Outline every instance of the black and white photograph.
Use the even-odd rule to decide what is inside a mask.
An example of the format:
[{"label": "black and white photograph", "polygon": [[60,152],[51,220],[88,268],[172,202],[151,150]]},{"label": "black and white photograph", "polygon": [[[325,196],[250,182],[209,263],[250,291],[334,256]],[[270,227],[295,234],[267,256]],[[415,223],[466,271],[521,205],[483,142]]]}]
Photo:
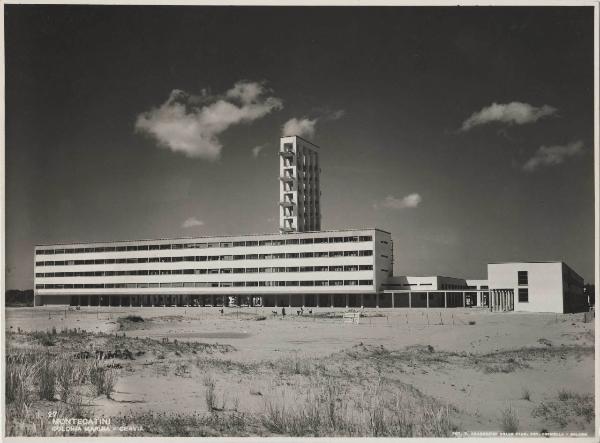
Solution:
[{"label": "black and white photograph", "polygon": [[8,442],[38,437],[120,438],[199,437],[253,441],[288,437],[303,441],[326,438],[552,438],[559,441],[598,442],[595,296],[598,267],[598,2],[382,4],[360,2],[249,4],[3,3],[4,62],[2,296],[2,435]]}]

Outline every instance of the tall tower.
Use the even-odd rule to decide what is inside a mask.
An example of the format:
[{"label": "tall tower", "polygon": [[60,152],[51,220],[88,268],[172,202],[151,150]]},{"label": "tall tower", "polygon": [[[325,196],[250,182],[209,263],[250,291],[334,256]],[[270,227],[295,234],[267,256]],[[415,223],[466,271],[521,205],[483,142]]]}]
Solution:
[{"label": "tall tower", "polygon": [[320,148],[298,136],[286,136],[280,138],[280,203],[280,232],[284,233],[295,232],[320,231],[321,227],[320,199],[321,195],[319,179],[320,171],[318,156]]}]

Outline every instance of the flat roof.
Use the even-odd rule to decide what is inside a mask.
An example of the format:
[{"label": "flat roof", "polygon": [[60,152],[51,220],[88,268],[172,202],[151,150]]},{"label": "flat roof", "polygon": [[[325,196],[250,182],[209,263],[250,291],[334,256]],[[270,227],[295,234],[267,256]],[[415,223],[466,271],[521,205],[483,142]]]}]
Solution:
[{"label": "flat roof", "polygon": [[162,238],[135,239],[127,240],[98,241],[88,242],[50,243],[52,244],[36,244],[35,247],[65,246],[70,245],[87,245],[96,244],[119,243],[130,243],[135,242],[158,241],[191,240],[224,239],[231,238],[254,237],[277,236],[282,237],[300,235],[308,235],[334,233],[341,233],[367,231],[379,231],[391,235],[391,233],[378,228],[361,228],[357,229],[326,230],[316,231],[297,232],[285,233],[273,233],[251,234],[225,235],[202,236],[184,237]]},{"label": "flat roof", "polygon": [[551,260],[549,261],[516,261],[496,262],[490,262],[487,264],[510,264],[529,263],[563,263],[564,265],[564,262],[560,260]]},{"label": "flat roof", "polygon": [[300,136],[296,135],[285,135],[287,136],[282,136],[280,139],[292,137],[295,137],[317,148],[320,150],[320,146],[316,145],[316,144],[309,141]]},{"label": "flat roof", "polygon": [[441,275],[437,275],[417,276],[402,275],[398,276],[393,276],[393,278],[444,278],[462,280],[466,280],[465,278],[459,277],[453,277]]}]

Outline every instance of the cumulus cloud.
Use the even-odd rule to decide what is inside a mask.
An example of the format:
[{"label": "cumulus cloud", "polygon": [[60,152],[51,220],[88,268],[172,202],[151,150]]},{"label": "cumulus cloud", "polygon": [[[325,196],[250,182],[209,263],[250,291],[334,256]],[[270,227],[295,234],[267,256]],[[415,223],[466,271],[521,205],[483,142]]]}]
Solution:
[{"label": "cumulus cloud", "polygon": [[401,198],[397,198],[391,195],[386,196],[381,202],[377,202],[374,206],[377,210],[379,208],[398,209],[411,208],[415,208],[422,202],[422,197],[417,193],[413,193]]},{"label": "cumulus cloud", "polygon": [[258,157],[260,153],[265,147],[264,145],[258,145],[260,146],[255,146],[255,147],[251,149],[252,155],[255,159],[256,158]]},{"label": "cumulus cloud", "polygon": [[187,229],[188,228],[203,226],[204,222],[200,220],[195,217],[191,217],[187,219],[182,223],[182,227]]},{"label": "cumulus cloud", "polygon": [[323,116],[324,119],[331,120],[337,120],[345,116],[345,110],[339,109],[341,110],[329,111]]},{"label": "cumulus cloud", "polygon": [[563,163],[566,158],[575,156],[581,154],[583,151],[583,142],[579,140],[566,145],[542,146],[536,151],[535,155],[526,162],[523,166],[524,171],[531,172],[543,166],[548,166],[557,165]]},{"label": "cumulus cloud", "polygon": [[461,129],[463,131],[469,130],[476,126],[486,124],[492,122],[500,122],[510,124],[523,124],[535,122],[541,118],[555,114],[557,109],[548,105],[544,105],[540,107],[533,106],[527,103],[517,102],[513,102],[506,104],[499,104],[494,102],[489,106],[483,108],[479,111],[472,114],[468,119],[463,122]]},{"label": "cumulus cloud", "polygon": [[175,89],[171,92],[168,99],[161,105],[138,115],[135,124],[136,131],[150,136],[156,140],[160,146],[193,158],[199,158],[211,161],[218,160],[223,146],[217,137],[234,124],[249,123],[283,107],[282,100],[272,96],[267,96],[270,92],[262,83],[239,81],[222,96],[212,96],[203,91],[202,95],[191,95],[184,91]]},{"label": "cumulus cloud", "polygon": [[299,119],[293,118],[286,122],[283,126],[282,131],[282,136],[292,136],[294,135],[308,138],[312,138],[314,136],[317,119],[312,120],[308,118],[303,118]]},{"label": "cumulus cloud", "polygon": [[295,135],[307,138],[312,138],[315,134],[317,122],[321,120],[337,120],[341,118],[345,115],[345,111],[340,109],[333,111],[328,110],[324,111],[320,111],[321,115],[312,119],[305,117],[299,119],[297,118],[292,118],[285,123],[282,128],[282,136],[293,136]]}]

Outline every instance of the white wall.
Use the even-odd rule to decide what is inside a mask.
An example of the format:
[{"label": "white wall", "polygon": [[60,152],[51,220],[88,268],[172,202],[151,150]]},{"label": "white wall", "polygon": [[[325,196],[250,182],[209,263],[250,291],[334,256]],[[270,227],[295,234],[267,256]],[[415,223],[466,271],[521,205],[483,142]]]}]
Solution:
[{"label": "white wall", "polygon": [[489,288],[488,280],[486,279],[466,279],[466,284],[469,286],[475,287],[477,289],[483,289],[480,287],[484,286],[488,286]]},{"label": "white wall", "polygon": [[[514,311],[540,312],[552,312],[563,313],[562,262],[538,263],[515,262],[511,263],[488,264],[488,281],[490,289],[512,289],[514,293]],[[529,302],[520,304],[518,295],[519,288],[528,288],[529,294]],[[518,286],[518,271],[528,271],[528,285]]]}]

